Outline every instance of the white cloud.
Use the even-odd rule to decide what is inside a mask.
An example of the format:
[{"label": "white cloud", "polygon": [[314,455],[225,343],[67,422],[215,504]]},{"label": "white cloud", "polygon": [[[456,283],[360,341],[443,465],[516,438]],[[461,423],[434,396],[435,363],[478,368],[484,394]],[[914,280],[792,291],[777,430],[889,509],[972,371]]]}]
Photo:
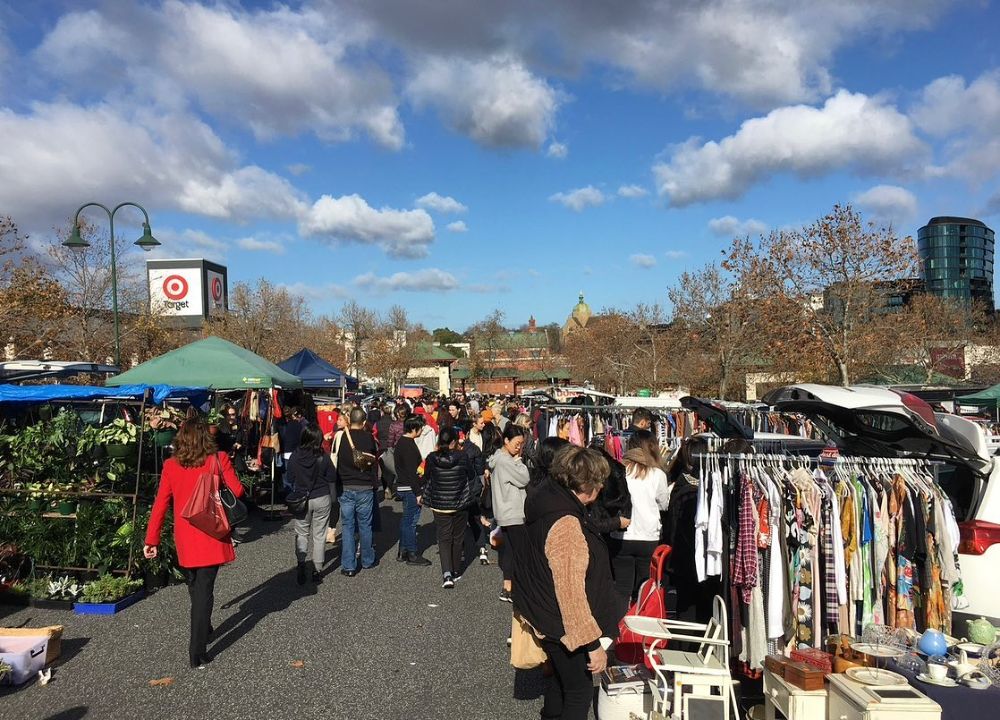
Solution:
[{"label": "white cloud", "polygon": [[242,249],[250,251],[257,251],[270,252],[276,254],[284,254],[286,248],[282,243],[275,240],[266,240],[253,237],[246,237],[238,240],[236,244]]},{"label": "white cloud", "polygon": [[980,183],[995,176],[1000,170],[1000,137],[996,134],[1000,123],[1000,69],[983,73],[969,84],[961,76],[949,76],[936,79],[925,87],[918,102],[911,111],[914,122],[925,132],[945,139],[942,165],[928,167],[927,174],[931,177],[941,176],[960,177],[975,183]]},{"label": "white cloud", "polygon": [[665,257],[672,260],[677,260],[686,258],[689,254],[687,252],[678,250],[669,250],[664,253]]},{"label": "white cloud", "polygon": [[708,223],[709,230],[715,235],[728,238],[760,235],[768,230],[768,225],[756,219],[750,218],[742,221],[730,214],[722,217],[710,219]]},{"label": "white cloud", "polygon": [[567,192],[561,192],[551,195],[549,199],[552,202],[556,202],[577,212],[579,212],[588,207],[594,207],[602,205],[608,200],[602,191],[590,185],[582,188],[578,188]]},{"label": "white cloud", "polygon": [[464,221],[456,221],[451,223],[446,226],[447,230],[456,233],[464,233],[468,231],[468,227]]},{"label": "white cloud", "polygon": [[225,242],[201,230],[187,229],[179,232],[169,227],[162,227],[153,225],[153,233],[161,245],[142,255],[143,259],[176,259],[181,258],[204,257],[211,260],[221,260],[225,258],[230,246]]},{"label": "white cloud", "polygon": [[359,195],[353,194],[337,198],[324,194],[302,218],[299,224],[299,232],[304,236],[336,241],[380,246],[392,257],[415,258],[425,257],[428,253],[428,246],[434,241],[434,222],[424,209],[400,210],[384,207],[380,209],[373,208]]},{"label": "white cloud", "polygon": [[448,196],[442,196],[435,192],[431,192],[417,199],[416,204],[422,207],[442,213],[463,213],[467,211],[467,207],[452,197]]},{"label": "white cloud", "polygon": [[881,174],[895,172],[922,158],[927,148],[914,134],[910,120],[882,100],[841,90],[818,108],[800,105],[776,109],[767,115],[745,121],[736,133],[719,141],[702,142],[695,137],[674,148],[669,160],[658,163],[653,168],[660,194],[669,197],[671,206],[679,207],[715,199],[734,199],[745,193],[752,185],[778,173],[791,172],[803,178],[846,169],[861,174]]},{"label": "white cloud", "polygon": [[270,10],[249,11],[221,4],[212,5],[166,0],[159,8],[120,6],[113,11],[92,10],[63,14],[35,54],[43,69],[72,88],[83,78],[106,77],[119,93],[124,82],[137,96],[150,94],[179,103],[189,97],[211,115],[226,122],[249,127],[257,137],[292,136],[309,131],[326,141],[343,141],[362,131],[383,146],[398,150],[404,143],[404,134],[390,77],[380,69],[353,59],[369,40],[361,26],[332,15],[333,10],[294,9],[279,5]]},{"label": "white cloud", "polygon": [[359,276],[354,279],[354,284],[364,290],[381,293],[404,291],[411,292],[447,292],[456,290],[461,286],[458,280],[452,273],[436,268],[429,268],[412,272],[398,272],[388,277],[382,277],[370,272]]},{"label": "white cloud", "polygon": [[657,263],[656,259],[653,255],[647,254],[634,254],[630,256],[630,262],[638,268],[647,269],[653,268]]},{"label": "white cloud", "polygon": [[311,171],[311,166],[304,163],[294,163],[286,166],[287,171],[294,176],[301,176]]},{"label": "white cloud", "polygon": [[218,136],[205,123],[186,113],[159,114],[143,110],[129,110],[107,103],[84,107],[64,102],[32,104],[25,113],[0,108],[0,167],[16,169],[18,181],[0,183],[0,206],[12,210],[26,229],[42,229],[65,220],[83,198],[138,198],[151,213],[159,209],[182,210],[197,214],[243,222],[257,217],[286,218],[297,216],[304,209],[303,198],[285,179],[252,165],[240,167]]},{"label": "white cloud", "polygon": [[883,185],[877,185],[855,196],[853,200],[858,207],[868,212],[870,219],[883,223],[892,223],[895,227],[904,226],[917,215],[918,207],[917,200],[913,193],[899,186]]},{"label": "white cloud", "polygon": [[563,143],[553,141],[549,145],[546,152],[547,157],[558,159],[562,159],[568,156],[569,150],[567,145]]},{"label": "white cloud", "polygon": [[631,184],[627,185],[623,185],[618,188],[617,194],[622,197],[633,199],[647,196],[650,192],[645,188],[635,184]]},{"label": "white cloud", "polygon": [[337,284],[329,284],[318,286],[311,285],[301,282],[292,284],[282,284],[278,287],[284,288],[289,294],[311,301],[322,301],[332,299],[346,299],[352,296],[349,289]]},{"label": "white cloud", "polygon": [[574,2],[539,3],[528,0],[510,0],[500,3],[470,3],[466,0],[438,0],[433,3],[415,3],[410,0],[385,0],[375,3],[355,3],[356,10],[414,54],[444,55],[482,53],[512,53],[573,78],[594,67],[610,70],[616,81],[660,91],[691,87],[727,95],[760,108],[816,99],[830,93],[831,66],[840,48],[896,40],[902,30],[929,28],[953,0],[769,0],[760,3],[743,0],[701,0],[697,2],[636,2],[620,3]]},{"label": "white cloud", "polygon": [[430,57],[421,62],[408,87],[408,95],[418,107],[429,106],[436,108],[444,120],[456,130],[489,147],[508,148],[527,147],[540,149],[550,131],[560,102],[559,94],[543,79],[535,75],[518,59],[504,54],[485,60],[469,60],[457,57]]}]

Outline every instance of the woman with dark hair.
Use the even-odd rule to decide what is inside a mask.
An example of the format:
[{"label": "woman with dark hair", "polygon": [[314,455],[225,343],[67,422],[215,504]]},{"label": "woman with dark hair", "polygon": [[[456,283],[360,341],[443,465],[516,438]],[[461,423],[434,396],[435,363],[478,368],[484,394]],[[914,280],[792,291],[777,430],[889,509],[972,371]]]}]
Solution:
[{"label": "woman with dark hair", "polygon": [[661,512],[667,509],[670,496],[666,475],[662,468],[662,462],[656,437],[650,430],[636,430],[629,440],[624,459],[627,486],[631,500],[631,523],[623,531],[613,532],[610,547],[617,591],[627,599],[633,597],[640,586],[648,577],[650,561],[661,537]]},{"label": "woman with dark hair", "polygon": [[543,483],[529,494],[524,511],[526,525],[513,589],[515,606],[535,631],[543,636],[541,642],[554,673],[546,692],[541,717],[580,720],[588,718],[594,695],[593,676],[603,672],[607,664],[606,647],[617,634],[618,625],[624,613],[624,603],[614,589],[606,546],[600,534],[591,526],[587,506],[594,502],[609,471],[606,459],[599,451],[570,445],[557,452],[550,469],[550,481]]},{"label": "woman with dark hair", "polygon": [[[336,479],[336,471],[330,458],[323,450],[323,432],[315,423],[308,423],[302,430],[300,445],[288,460],[287,477],[294,492],[304,493],[308,498],[306,510],[302,515],[294,519],[293,524],[296,535],[295,548],[297,563],[297,581],[299,585],[305,584],[307,577],[307,561],[311,556],[313,567],[311,578],[314,583],[320,582],[322,570],[325,562],[325,538],[332,505],[331,488]],[[310,537],[313,551],[309,552]]]},{"label": "woman with dark hair", "polygon": [[243,496],[243,488],[233,469],[227,454],[219,451],[203,419],[195,414],[189,417],[181,426],[174,440],[174,454],[164,464],[145,539],[144,556],[151,560],[157,557],[163,523],[168,507],[172,506],[174,517],[174,535],[179,564],[184,572],[191,600],[191,624],[189,644],[190,667],[201,669],[211,660],[207,653],[207,643],[210,634],[215,582],[220,566],[236,559],[231,536],[217,539],[191,525],[181,514],[199,483],[201,476],[209,473],[218,474],[237,498]]},{"label": "woman with dark hair", "polygon": [[567,440],[554,436],[543,438],[537,445],[529,474],[530,478],[529,488],[534,489],[548,478],[549,470],[558,451],[569,445]]},{"label": "woman with dark hair", "polygon": [[452,588],[463,572],[461,565],[465,531],[468,520],[468,509],[472,502],[471,491],[473,471],[467,454],[457,449],[457,433],[454,428],[446,427],[438,434],[438,449],[426,458],[423,493],[423,504],[431,508],[433,512],[438,536],[439,553],[442,570],[442,588]]},{"label": "woman with dark hair", "polygon": [[524,505],[527,487],[530,481],[530,474],[521,457],[526,432],[522,427],[509,422],[503,433],[503,445],[488,460],[494,517],[502,532],[502,544],[499,550],[499,562],[503,575],[503,588],[499,596],[502,601],[511,602],[511,592],[513,572],[518,545],[524,530]]}]

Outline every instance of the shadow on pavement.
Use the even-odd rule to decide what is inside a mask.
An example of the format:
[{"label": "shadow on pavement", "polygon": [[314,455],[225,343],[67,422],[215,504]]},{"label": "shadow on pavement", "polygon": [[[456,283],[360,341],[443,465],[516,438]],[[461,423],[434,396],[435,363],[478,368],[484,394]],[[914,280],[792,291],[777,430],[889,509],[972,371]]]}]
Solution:
[{"label": "shadow on pavement", "polygon": [[[252,589],[222,604],[219,608],[226,609],[239,604],[239,610],[214,630],[215,641],[210,648],[211,654],[218,655],[223,653],[251,631],[266,616],[286,610],[297,600],[308,595],[315,595],[317,591],[316,586],[311,581],[300,587],[296,582],[296,569],[291,567]],[[290,557],[289,564],[294,565],[294,558]]]},{"label": "shadow on pavement", "polygon": [[88,714],[88,706],[76,706],[48,716],[43,720],[78,720],[84,717]]},{"label": "shadow on pavement", "polygon": [[67,663],[77,656],[88,643],[90,638],[71,638],[67,639],[63,639],[61,645],[61,651],[59,659],[54,663],[54,667],[60,667]]}]

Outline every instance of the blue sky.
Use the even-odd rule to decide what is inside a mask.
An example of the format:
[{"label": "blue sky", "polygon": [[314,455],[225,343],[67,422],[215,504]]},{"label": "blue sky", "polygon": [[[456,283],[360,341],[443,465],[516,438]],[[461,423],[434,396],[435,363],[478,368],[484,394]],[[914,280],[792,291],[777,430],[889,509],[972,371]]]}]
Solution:
[{"label": "blue sky", "polygon": [[563,322],[581,289],[594,309],[666,301],[666,289],[679,273],[716,260],[733,235],[810,222],[839,202],[853,202],[870,218],[909,234],[935,214],[971,215],[1000,226],[1000,55],[994,38],[1000,15],[995,3],[904,0],[638,2],[470,2],[466,0],[354,0],[289,3],[87,2],[0,3],[0,209],[41,238],[83,202],[134,200],[148,207],[163,257],[203,257],[228,265],[231,282],[265,277],[306,298],[316,314],[334,314],[348,297],[382,311],[397,302],[429,328],[445,325],[461,330],[499,306],[513,327],[534,314],[540,322]]}]

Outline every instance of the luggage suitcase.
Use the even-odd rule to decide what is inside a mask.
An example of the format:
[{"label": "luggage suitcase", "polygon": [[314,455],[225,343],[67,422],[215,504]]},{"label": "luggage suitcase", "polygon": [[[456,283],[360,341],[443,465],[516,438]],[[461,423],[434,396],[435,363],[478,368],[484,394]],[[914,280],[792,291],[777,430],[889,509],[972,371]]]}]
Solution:
[{"label": "luggage suitcase", "polygon": [[[637,600],[628,609],[626,616],[640,616],[666,619],[666,608],[665,591],[662,585],[664,568],[672,548],[667,545],[660,545],[655,550],[651,559],[649,577],[640,588]],[[619,636],[615,648],[615,656],[620,663],[635,664],[642,662],[650,666],[646,653],[646,642],[652,642],[628,629],[623,618],[619,625]]]}]

